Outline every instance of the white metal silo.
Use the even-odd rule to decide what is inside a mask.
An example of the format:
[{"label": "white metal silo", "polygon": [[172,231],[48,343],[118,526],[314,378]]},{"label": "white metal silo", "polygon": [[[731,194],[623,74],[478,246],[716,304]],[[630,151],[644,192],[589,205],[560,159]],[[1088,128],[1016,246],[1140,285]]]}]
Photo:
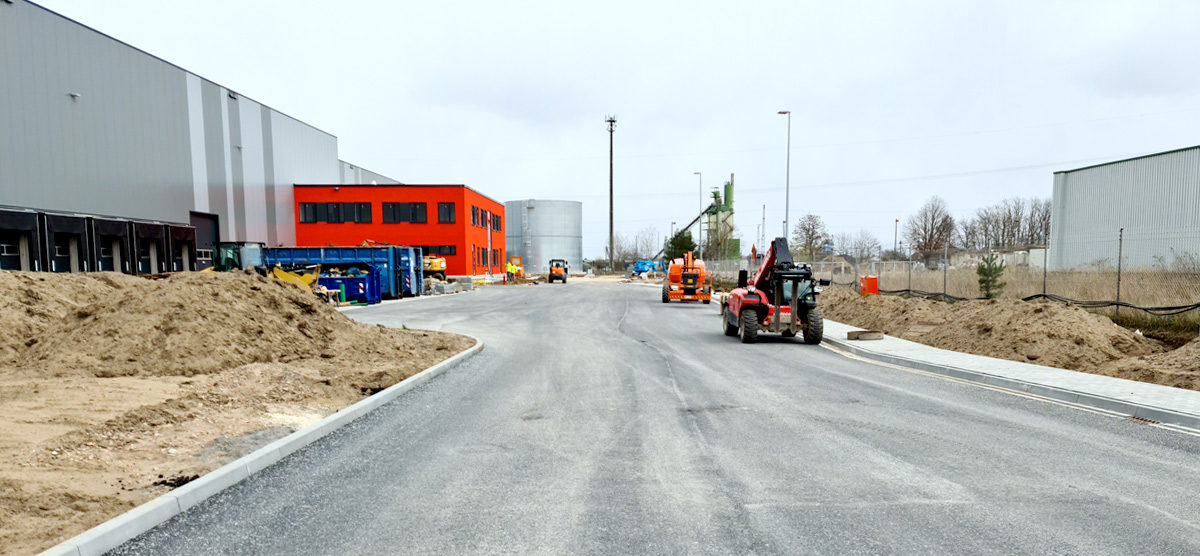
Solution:
[{"label": "white metal silo", "polygon": [[582,272],[582,203],[577,201],[541,200],[530,199],[506,202],[506,248],[510,256],[521,256],[526,273],[548,273],[548,262],[552,259],[566,259],[571,272]]}]

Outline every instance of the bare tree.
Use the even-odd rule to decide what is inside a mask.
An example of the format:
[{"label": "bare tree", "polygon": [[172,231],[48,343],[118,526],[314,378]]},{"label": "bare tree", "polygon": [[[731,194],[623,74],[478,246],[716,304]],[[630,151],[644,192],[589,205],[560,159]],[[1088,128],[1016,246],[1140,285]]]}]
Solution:
[{"label": "bare tree", "polygon": [[1029,208],[1028,225],[1029,230],[1028,235],[1028,245],[1047,245],[1049,241],[1051,218],[1051,199],[1031,199]]},{"label": "bare tree", "polygon": [[802,260],[813,260],[822,246],[829,240],[829,234],[825,224],[819,216],[810,213],[801,217],[794,227],[792,233],[792,242],[797,256]]},{"label": "bare tree", "polygon": [[633,251],[635,259],[647,259],[659,250],[661,242],[657,229],[651,226],[643,229],[637,233],[634,239]]},{"label": "bare tree", "polygon": [[836,253],[844,256],[847,255],[852,255],[853,245],[853,236],[848,233],[840,233],[833,236],[832,241]]},{"label": "bare tree", "polygon": [[925,203],[916,214],[909,216],[905,226],[905,237],[914,250],[931,253],[942,249],[951,241],[955,228],[955,221],[949,213],[945,200],[935,196]]},{"label": "bare tree", "polygon": [[874,258],[876,254],[880,252],[881,246],[879,240],[867,230],[862,229],[854,238],[851,244],[851,255],[858,261],[868,261]]}]

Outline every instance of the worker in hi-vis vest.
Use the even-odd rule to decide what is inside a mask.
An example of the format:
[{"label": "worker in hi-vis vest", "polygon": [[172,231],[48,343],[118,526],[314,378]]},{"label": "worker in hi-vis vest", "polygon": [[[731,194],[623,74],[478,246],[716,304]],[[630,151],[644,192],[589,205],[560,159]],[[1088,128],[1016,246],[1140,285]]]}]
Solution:
[{"label": "worker in hi-vis vest", "polygon": [[515,281],[516,267],[512,262],[508,262],[506,266],[506,280],[511,281]]}]

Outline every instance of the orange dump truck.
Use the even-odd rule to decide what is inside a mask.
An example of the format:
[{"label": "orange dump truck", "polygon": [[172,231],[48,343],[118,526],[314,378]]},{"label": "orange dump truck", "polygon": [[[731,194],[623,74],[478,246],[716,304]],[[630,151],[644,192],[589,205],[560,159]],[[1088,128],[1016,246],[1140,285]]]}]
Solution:
[{"label": "orange dump truck", "polygon": [[667,303],[672,300],[685,301],[701,301],[705,304],[711,303],[712,289],[711,275],[706,272],[704,261],[695,258],[692,252],[687,252],[680,258],[674,259],[670,262],[666,279],[663,284],[662,295],[662,302]]}]

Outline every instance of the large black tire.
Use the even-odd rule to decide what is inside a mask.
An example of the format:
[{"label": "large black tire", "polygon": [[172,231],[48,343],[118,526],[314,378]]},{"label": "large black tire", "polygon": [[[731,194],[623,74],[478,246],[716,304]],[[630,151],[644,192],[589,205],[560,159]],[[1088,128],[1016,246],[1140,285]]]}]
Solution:
[{"label": "large black tire", "polygon": [[562,278],[562,282],[564,285],[567,281],[567,278],[568,277],[564,276]]},{"label": "large black tire", "polygon": [[445,274],[441,272],[436,272],[431,275],[431,276],[439,280],[445,282],[446,278]]},{"label": "large black tire", "polygon": [[723,306],[721,315],[722,329],[725,336],[733,337],[738,335],[738,326],[730,322],[728,306]]},{"label": "large black tire", "polygon": [[670,299],[669,298],[668,287],[665,283],[662,289],[662,303],[669,303]]},{"label": "large black tire", "polygon": [[789,330],[785,330],[781,332],[781,334],[784,338],[791,338],[795,337],[796,333]]},{"label": "large black tire", "polygon": [[744,309],[740,316],[740,326],[738,330],[739,337],[742,343],[755,343],[757,338],[758,328],[757,314],[754,310]]},{"label": "large black tire", "polygon": [[805,322],[806,325],[803,332],[803,339],[805,344],[814,345],[818,344],[822,341],[823,335],[823,317],[818,307],[813,307],[807,311]]},{"label": "large black tire", "polygon": [[711,298],[707,299],[702,300],[703,304],[710,304],[711,300]]}]

